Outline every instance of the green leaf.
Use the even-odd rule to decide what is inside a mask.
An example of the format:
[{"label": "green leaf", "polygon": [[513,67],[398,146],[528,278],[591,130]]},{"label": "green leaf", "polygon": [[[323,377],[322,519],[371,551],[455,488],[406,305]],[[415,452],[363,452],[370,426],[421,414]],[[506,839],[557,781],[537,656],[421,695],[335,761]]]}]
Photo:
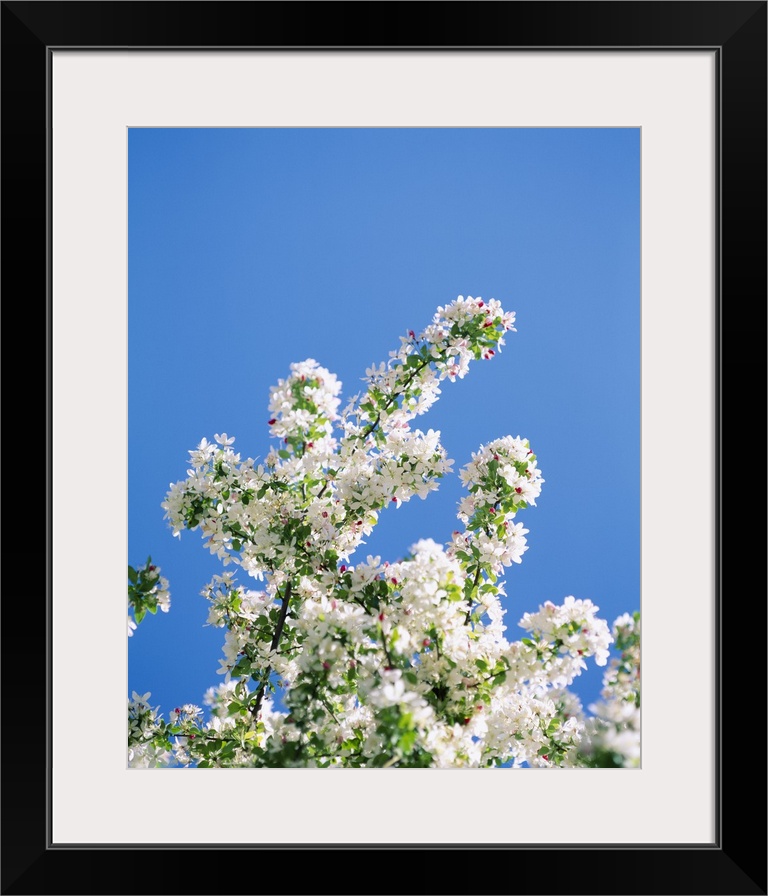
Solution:
[{"label": "green leaf", "polygon": [[139,607],[134,609],[134,613],[136,624],[140,623],[144,617],[146,613],[146,609],[143,607]]},{"label": "green leaf", "polygon": [[290,458],[291,454],[290,452],[284,449],[280,449],[277,453],[278,453],[279,457],[283,459],[287,459]]},{"label": "green leaf", "polygon": [[138,580],[138,573],[133,567],[129,565],[128,568],[128,576],[130,581],[135,585]]},{"label": "green leaf", "polygon": [[246,656],[238,661],[231,671],[231,677],[240,677],[250,672],[251,662]]}]

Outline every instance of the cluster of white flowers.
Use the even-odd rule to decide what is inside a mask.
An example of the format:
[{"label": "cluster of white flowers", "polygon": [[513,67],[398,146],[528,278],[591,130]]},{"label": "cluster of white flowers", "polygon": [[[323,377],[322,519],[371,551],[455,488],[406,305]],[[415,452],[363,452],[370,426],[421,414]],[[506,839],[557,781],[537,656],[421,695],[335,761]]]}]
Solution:
[{"label": "cluster of white flowers", "polygon": [[140,695],[133,690],[132,697],[128,702],[128,766],[132,768],[154,768],[168,765],[172,758],[172,754],[165,744],[163,736],[164,724],[158,718],[158,707],[151,707],[148,702],[151,692]]},{"label": "cluster of white flowers", "polygon": [[463,378],[471,361],[493,358],[516,319],[496,301],[461,296],[439,310],[423,333],[408,332],[387,362],[366,371],[367,390],[339,413],[340,382],[311,358],[298,364],[270,391],[270,432],[282,442],[259,464],[236,453],[226,432],[192,450],[186,479],[171,485],[163,507],[173,533],[199,529],[210,552],[265,584],[260,592],[241,587],[231,571],[215,576],[202,592],[210,604],[208,623],[225,629],[220,685],[207,691],[208,722],[196,705],[177,707],[153,738],[175,763],[187,766],[448,767],[534,766],[566,767],[577,763],[587,724],[564,690],[584,668],[587,657],[605,666],[613,636],[590,601],[566,597],[561,607],[548,602],[519,621],[527,637],[507,641],[501,573],[525,554],[527,530],[514,517],[537,502],[544,481],[528,440],[507,435],[479,448],[459,474],[467,492],[456,513],[463,526],[445,546],[426,538],[414,544],[406,558],[392,564],[372,556],[353,565],[351,558],[387,507],[427,495],[452,468],[437,431],[411,429],[409,424],[438,398],[441,382]]},{"label": "cluster of white flowers", "polygon": [[271,389],[269,407],[271,416],[268,422],[273,437],[280,438],[289,453],[325,455],[332,453],[336,446],[333,436],[334,425],[339,419],[338,410],[341,385],[336,376],[320,365],[312,358],[290,365],[291,375],[281,380]]},{"label": "cluster of white flowers", "polygon": [[430,325],[418,335],[412,330],[400,338],[400,348],[390,353],[389,363],[368,368],[365,380],[370,385],[363,398],[356,395],[342,415],[345,438],[352,439],[378,434],[377,442],[393,429],[406,424],[415,417],[426,412],[440,396],[439,381],[464,378],[472,360],[492,358],[504,344],[504,333],[514,330],[514,312],[504,312],[499,302],[493,299],[486,303],[480,298],[458,296],[454,302],[438,308]]},{"label": "cluster of white flowers", "polygon": [[580,749],[588,761],[595,764],[631,768],[640,767],[640,613],[631,614],[626,613],[615,620],[611,631],[621,655],[612,659],[603,677],[602,699],[589,707],[592,716],[586,721],[585,739]]}]

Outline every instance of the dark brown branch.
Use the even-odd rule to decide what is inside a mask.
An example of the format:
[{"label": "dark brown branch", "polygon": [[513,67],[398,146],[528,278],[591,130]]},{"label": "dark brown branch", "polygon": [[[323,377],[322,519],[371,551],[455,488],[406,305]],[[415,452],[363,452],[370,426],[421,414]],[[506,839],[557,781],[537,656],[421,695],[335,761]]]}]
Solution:
[{"label": "dark brown branch", "polygon": [[[270,652],[275,651],[280,641],[288,611],[291,594],[291,581],[286,584],[285,592],[282,598],[282,604],[280,614],[270,647]],[[268,665],[256,696],[256,701],[251,711],[256,717],[259,714],[268,680],[272,670],[271,666]]]},{"label": "dark brown branch", "polygon": [[473,596],[478,586],[482,567],[478,564],[476,572],[468,600],[469,607],[468,608],[465,620],[465,624],[470,624],[472,606]]}]

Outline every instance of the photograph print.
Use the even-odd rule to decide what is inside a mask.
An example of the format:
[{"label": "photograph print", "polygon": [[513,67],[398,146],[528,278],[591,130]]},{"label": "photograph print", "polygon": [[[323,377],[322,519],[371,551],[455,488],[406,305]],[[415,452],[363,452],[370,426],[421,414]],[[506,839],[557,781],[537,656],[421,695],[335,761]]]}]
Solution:
[{"label": "photograph print", "polygon": [[641,769],[640,606],[640,128],[154,128],[128,129],[128,767],[135,769],[276,768]]}]

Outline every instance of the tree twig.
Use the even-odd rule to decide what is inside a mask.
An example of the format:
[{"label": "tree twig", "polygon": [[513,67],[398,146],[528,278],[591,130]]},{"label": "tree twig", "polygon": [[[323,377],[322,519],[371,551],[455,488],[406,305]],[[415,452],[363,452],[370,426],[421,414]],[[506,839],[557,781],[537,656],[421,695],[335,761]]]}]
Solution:
[{"label": "tree twig", "polygon": [[[291,582],[288,580],[282,600],[282,604],[280,614],[270,647],[270,652],[275,651],[279,643],[283,631],[291,596]],[[256,701],[251,711],[256,717],[260,711],[267,683],[272,670],[271,666],[268,666],[263,679],[256,696]]]}]

